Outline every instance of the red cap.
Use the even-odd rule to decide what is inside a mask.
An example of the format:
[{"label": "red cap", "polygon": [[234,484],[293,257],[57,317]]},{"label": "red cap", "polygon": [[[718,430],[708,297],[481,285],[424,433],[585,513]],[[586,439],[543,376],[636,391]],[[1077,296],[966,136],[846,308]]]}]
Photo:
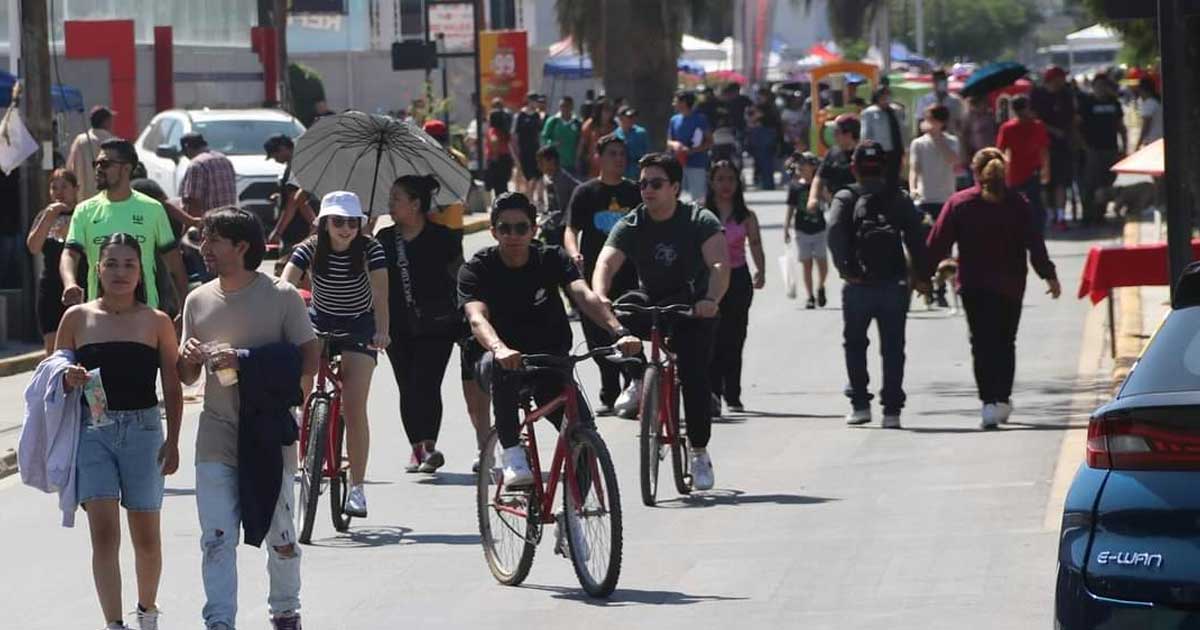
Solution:
[{"label": "red cap", "polygon": [[436,119],[430,119],[425,122],[423,128],[425,132],[434,137],[443,137],[447,135],[448,131],[446,125],[442,120]]},{"label": "red cap", "polygon": [[1046,69],[1043,74],[1043,81],[1048,82],[1057,79],[1066,79],[1066,71],[1062,68],[1054,64]]}]

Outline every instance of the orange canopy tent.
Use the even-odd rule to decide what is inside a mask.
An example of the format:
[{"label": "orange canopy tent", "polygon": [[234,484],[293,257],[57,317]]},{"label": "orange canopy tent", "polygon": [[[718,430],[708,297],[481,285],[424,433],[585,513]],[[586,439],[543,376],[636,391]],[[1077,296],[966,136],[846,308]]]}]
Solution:
[{"label": "orange canopy tent", "polygon": [[1114,172],[1119,173],[1148,175],[1157,177],[1162,176],[1165,170],[1164,145],[1164,139],[1159,139],[1144,147],[1120,161],[1110,169]]}]

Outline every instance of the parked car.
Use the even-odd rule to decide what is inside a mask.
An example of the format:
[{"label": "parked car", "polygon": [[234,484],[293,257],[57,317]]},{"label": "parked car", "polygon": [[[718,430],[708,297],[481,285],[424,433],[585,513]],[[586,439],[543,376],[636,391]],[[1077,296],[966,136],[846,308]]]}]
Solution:
[{"label": "parked car", "polygon": [[1085,463],[1079,468],[1066,499],[1059,545],[1056,597],[1056,628],[1063,630],[1099,629],[1200,628],[1200,265],[1186,271],[1175,292],[1171,309],[1114,399],[1093,413],[1089,423]]},{"label": "parked car", "polygon": [[167,110],[156,115],[141,133],[136,142],[140,161],[145,165],[148,177],[158,183],[170,198],[178,197],[178,191],[189,162],[182,154],[179,141],[184,134],[195,131],[203,134],[211,149],[223,153],[232,161],[237,177],[237,194],[241,207],[258,215],[269,230],[277,218],[277,207],[268,199],[276,190],[285,166],[264,158],[263,144],[271,136],[282,133],[296,138],[305,131],[304,125],[288,113],[273,109],[197,109],[193,110]]}]

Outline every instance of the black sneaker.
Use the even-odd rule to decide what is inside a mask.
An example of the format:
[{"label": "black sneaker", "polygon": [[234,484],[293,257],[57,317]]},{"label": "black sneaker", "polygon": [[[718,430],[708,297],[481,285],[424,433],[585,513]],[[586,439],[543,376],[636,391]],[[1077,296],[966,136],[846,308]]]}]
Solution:
[{"label": "black sneaker", "polygon": [[713,393],[711,401],[711,414],[713,419],[718,419],[722,417],[722,403],[720,397]]},{"label": "black sneaker", "polygon": [[945,292],[944,291],[939,293],[936,297],[936,303],[937,307],[942,308],[948,308],[949,304],[947,300]]},{"label": "black sneaker", "polygon": [[819,288],[817,296],[817,306],[824,308],[827,304],[827,299],[826,292],[824,287]]},{"label": "black sneaker", "polygon": [[811,296],[807,299],[805,308],[808,310],[814,310],[816,307],[816,300]]},{"label": "black sneaker", "polygon": [[726,404],[730,412],[737,413],[743,413],[745,410],[743,403],[738,399],[728,400]]},{"label": "black sneaker", "polygon": [[612,404],[607,402],[602,401],[595,410],[595,415],[602,417],[607,417],[615,415],[615,410]]}]

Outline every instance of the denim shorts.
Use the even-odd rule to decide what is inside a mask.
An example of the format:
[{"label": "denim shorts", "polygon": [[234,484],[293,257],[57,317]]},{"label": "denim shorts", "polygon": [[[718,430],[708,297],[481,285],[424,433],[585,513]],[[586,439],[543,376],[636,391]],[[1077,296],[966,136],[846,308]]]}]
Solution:
[{"label": "denim shorts", "polygon": [[334,316],[322,313],[310,307],[309,316],[314,328],[317,332],[331,335],[334,349],[343,352],[353,352],[366,355],[377,360],[377,352],[369,348],[376,332],[374,320],[374,310],[355,316]]},{"label": "denim shorts", "polygon": [[159,451],[164,442],[163,425],[158,407],[136,410],[122,411],[108,410],[105,424],[95,427],[85,406],[77,455],[77,496],[80,504],[97,499],[119,499],[122,506],[129,511],[157,511],[161,510],[164,488],[164,479],[158,460]]}]

